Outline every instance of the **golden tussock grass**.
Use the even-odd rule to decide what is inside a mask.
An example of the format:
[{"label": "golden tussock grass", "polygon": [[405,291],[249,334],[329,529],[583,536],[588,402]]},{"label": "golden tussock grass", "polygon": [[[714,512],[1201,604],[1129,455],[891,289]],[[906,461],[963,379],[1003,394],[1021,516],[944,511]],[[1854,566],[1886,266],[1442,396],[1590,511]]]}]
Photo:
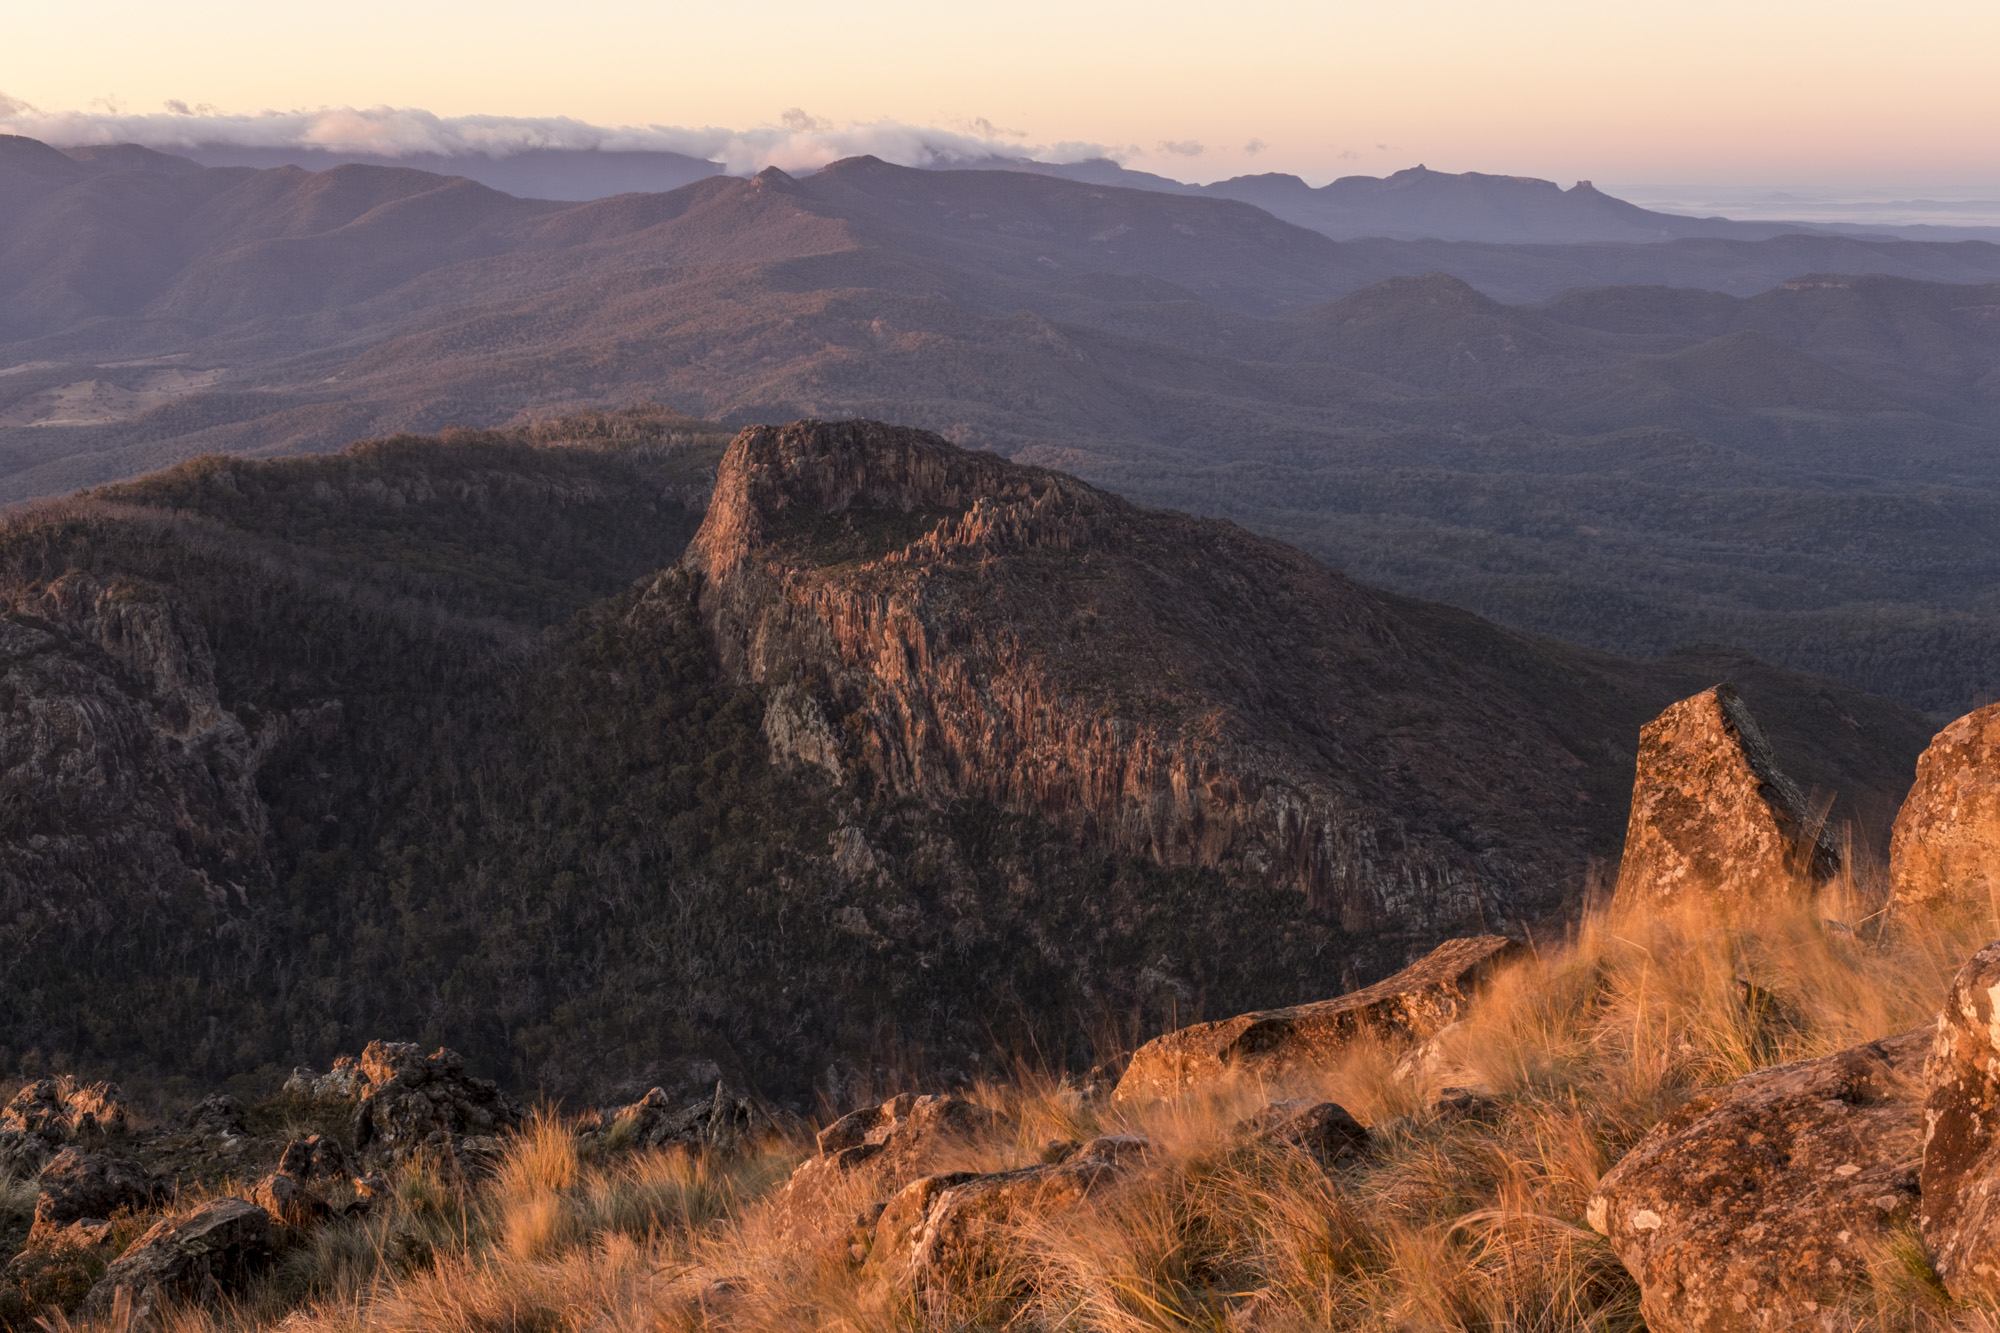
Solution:
[{"label": "golden tussock grass", "polygon": [[[490,1179],[467,1190],[422,1164],[403,1177],[392,1204],[364,1222],[334,1225],[302,1247],[230,1309],[175,1315],[173,1329],[410,1330],[480,1333],[837,1329],[850,1333],[989,1328],[1136,1333],[1170,1330],[1486,1330],[1613,1333],[1641,1329],[1636,1288],[1584,1214],[1600,1175],[1662,1116],[1693,1092],[1766,1065],[1816,1056],[1930,1022],[1953,972],[2000,931],[1988,912],[1889,919],[1872,884],[1847,877],[1810,898],[1744,909],[1598,909],[1495,981],[1466,1019],[1440,1036],[1426,1073],[1399,1078],[1400,1049],[1362,1042],[1341,1063],[1280,1087],[1230,1087],[1152,1107],[1087,1102],[1044,1078],[980,1087],[970,1095],[1012,1115],[1019,1130],[968,1167],[1025,1165],[1047,1139],[1135,1132],[1155,1142],[1157,1165],[1072,1211],[1018,1226],[1000,1263],[977,1281],[928,1300],[864,1290],[842,1244],[802,1241],[771,1200],[809,1144],[781,1144],[719,1162],[673,1152],[582,1156],[570,1128],[553,1112],[534,1117]],[[1886,1246],[1842,1317],[1848,1327],[2000,1333],[2000,1311],[1956,1306],[1942,1295],[1914,1236]],[[1366,1161],[1327,1174],[1301,1155],[1237,1142],[1234,1122],[1279,1094],[1336,1100],[1372,1129],[1378,1150]],[[1488,1087],[1501,1112],[1456,1118],[1433,1109],[1440,1082]],[[827,1203],[828,1217],[852,1216],[871,1200],[861,1188]]]}]

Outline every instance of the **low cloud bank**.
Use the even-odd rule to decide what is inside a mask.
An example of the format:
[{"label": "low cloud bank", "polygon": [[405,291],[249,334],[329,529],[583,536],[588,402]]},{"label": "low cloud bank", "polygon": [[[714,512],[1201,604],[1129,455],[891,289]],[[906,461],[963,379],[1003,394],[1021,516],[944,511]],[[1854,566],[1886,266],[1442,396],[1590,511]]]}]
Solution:
[{"label": "low cloud bank", "polygon": [[535,150],[668,152],[719,163],[726,171],[742,174],[773,166],[789,171],[813,169],[843,157],[871,154],[904,166],[932,167],[996,157],[1025,158],[1062,163],[1127,156],[1122,150],[1093,143],[1034,144],[981,120],[967,132],[886,121],[837,125],[794,107],[775,125],[744,130],[659,126],[600,126],[567,117],[442,116],[417,108],[376,107],[234,114],[174,103],[164,112],[43,111],[0,93],[0,130],[65,147],[131,142],[168,152],[222,147],[313,151],[379,158],[482,155],[496,160]]}]

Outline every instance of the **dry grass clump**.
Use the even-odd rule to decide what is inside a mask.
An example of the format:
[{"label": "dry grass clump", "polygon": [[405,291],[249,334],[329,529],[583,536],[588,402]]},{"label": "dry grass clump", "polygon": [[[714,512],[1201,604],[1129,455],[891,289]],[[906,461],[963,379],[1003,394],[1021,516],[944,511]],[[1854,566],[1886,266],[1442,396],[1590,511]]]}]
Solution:
[{"label": "dry grass clump", "polygon": [[[1156,1143],[1155,1165],[1077,1209],[1018,1225],[1000,1262],[954,1288],[921,1296],[865,1289],[844,1245],[801,1238],[770,1200],[807,1145],[783,1145],[721,1162],[669,1152],[584,1158],[564,1121],[543,1113],[517,1136],[495,1176],[473,1188],[422,1165],[403,1177],[393,1205],[367,1222],[329,1227],[230,1310],[177,1315],[175,1329],[492,1330],[840,1329],[852,1333],[978,1328],[1136,1333],[1153,1330],[1639,1330],[1638,1293],[1604,1240],[1585,1225],[1585,1206],[1603,1171],[1689,1093],[1772,1063],[1812,1057],[1929,1022],[1954,970],[2000,930],[1986,914],[1889,921],[1866,886],[1846,879],[1813,898],[1727,910],[1599,910],[1496,981],[1467,1019],[1441,1036],[1421,1073],[1398,1075],[1399,1049],[1362,1043],[1339,1065],[1281,1087],[1229,1087],[1163,1105],[1116,1107],[1036,1077],[972,1094],[1014,1116],[1017,1135],[986,1150],[985,1168],[1029,1164],[1047,1139],[1136,1132]],[[1910,1235],[1882,1252],[1845,1316],[1851,1328],[2000,1331],[2000,1313],[1952,1305]],[[1372,1127],[1378,1150],[1369,1160],[1327,1173],[1297,1153],[1240,1142],[1231,1130],[1239,1118],[1284,1094],[1334,1099]],[[1439,1084],[1484,1084],[1499,1106],[1464,1116],[1435,1108]],[[861,1190],[829,1203],[829,1216],[858,1211],[872,1200]]]}]

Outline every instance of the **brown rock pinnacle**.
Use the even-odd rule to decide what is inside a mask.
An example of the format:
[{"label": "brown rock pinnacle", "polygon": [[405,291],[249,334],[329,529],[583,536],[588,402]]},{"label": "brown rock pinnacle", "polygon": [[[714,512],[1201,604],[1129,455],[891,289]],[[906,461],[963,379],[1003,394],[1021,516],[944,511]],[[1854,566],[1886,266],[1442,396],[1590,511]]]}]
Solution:
[{"label": "brown rock pinnacle", "polygon": [[1733,687],[1723,684],[1672,705],[1642,729],[1630,819],[1617,887],[1619,897],[1677,898],[1693,892],[1747,900],[1792,891],[1802,880],[1823,881],[1839,871],[1840,859],[1820,820],[1810,816],[1798,787],[1778,769],[1771,746]]},{"label": "brown rock pinnacle", "polygon": [[1891,843],[1890,874],[1894,899],[1900,904],[1956,902],[1988,903],[2000,897],[2000,703],[1963,716],[1939,732],[1917,763],[1916,780],[1896,819]]}]

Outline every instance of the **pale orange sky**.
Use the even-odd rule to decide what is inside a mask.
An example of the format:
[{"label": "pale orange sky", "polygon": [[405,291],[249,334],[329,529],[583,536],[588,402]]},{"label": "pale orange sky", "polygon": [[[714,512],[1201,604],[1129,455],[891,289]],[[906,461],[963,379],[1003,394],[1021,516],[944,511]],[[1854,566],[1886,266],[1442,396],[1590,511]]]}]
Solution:
[{"label": "pale orange sky", "polygon": [[1413,165],[1608,181],[1818,182],[1892,185],[2000,182],[2000,2],[1933,0],[1897,7],[1840,0],[1639,5],[1526,0],[1511,4],[1418,0],[1389,4],[1036,3],[978,6],[881,0],[860,3],[670,4],[575,0],[566,5],[357,1],[326,7],[216,0],[177,4],[161,0],[6,0],[0,92],[41,111],[161,112],[170,99],[233,113],[349,106],[421,107],[440,115],[569,116],[592,124],[756,129],[799,107],[827,127],[886,121],[962,132],[1048,150],[1068,141],[1117,148],[1129,164],[1193,180],[1285,169],[1315,180]]}]

